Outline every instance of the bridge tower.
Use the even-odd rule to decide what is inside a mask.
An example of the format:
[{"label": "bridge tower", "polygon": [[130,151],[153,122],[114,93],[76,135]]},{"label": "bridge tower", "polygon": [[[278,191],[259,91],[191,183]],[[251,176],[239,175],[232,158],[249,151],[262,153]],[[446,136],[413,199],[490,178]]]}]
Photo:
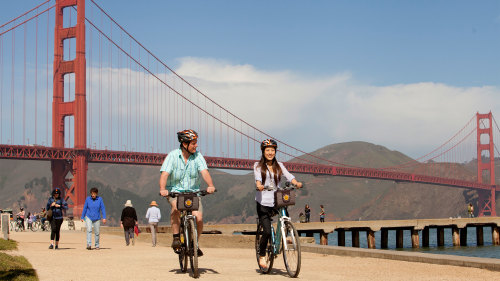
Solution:
[{"label": "bridge tower", "polygon": [[[64,148],[65,128],[64,119],[69,116],[74,116],[74,147],[76,155],[73,161],[63,160],[51,160],[52,180],[53,187],[62,187],[63,195],[73,209],[73,215],[77,217],[81,214],[86,196],[88,160],[87,161],[86,103],[86,69],[85,46],[85,0],[57,0],[55,16],[55,34],[53,76],[52,127],[52,147],[59,148]],[[64,101],[64,76],[71,73],[75,74],[75,100]],[[77,21],[76,26],[63,28],[63,8],[70,8],[75,6],[77,10]],[[64,40],[76,38],[76,56],[74,60],[64,61]]]},{"label": "bridge tower", "polygon": [[[496,216],[495,191],[496,192],[494,162],[494,149],[492,123],[492,114],[491,112],[487,114],[476,114],[477,118],[477,154],[478,182],[483,184],[483,176],[485,171],[489,172],[491,190],[478,190],[479,197],[478,202],[479,212],[479,216],[489,215],[492,216]],[[489,155],[489,161],[483,163],[483,159],[482,155],[483,151],[487,151]],[[481,135],[488,135],[488,143],[481,143]]]}]

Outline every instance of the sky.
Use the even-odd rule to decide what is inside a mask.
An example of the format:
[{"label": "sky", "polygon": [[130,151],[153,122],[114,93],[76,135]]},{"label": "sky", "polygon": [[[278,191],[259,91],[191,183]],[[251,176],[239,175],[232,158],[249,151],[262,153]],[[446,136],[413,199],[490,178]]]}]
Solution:
[{"label": "sky", "polygon": [[[310,152],[328,144],[352,141],[365,141],[385,146],[416,158],[429,152],[446,141],[465,125],[478,112],[500,114],[500,1],[494,1],[278,1],[170,1],[94,0],[141,43],[207,95],[251,124],[292,145]],[[42,1],[2,1],[0,12],[1,24]]]}]

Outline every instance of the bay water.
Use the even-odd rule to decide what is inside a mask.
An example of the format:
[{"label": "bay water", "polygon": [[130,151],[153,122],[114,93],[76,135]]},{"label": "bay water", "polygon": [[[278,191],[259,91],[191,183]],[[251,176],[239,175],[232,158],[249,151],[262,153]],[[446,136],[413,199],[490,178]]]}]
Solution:
[{"label": "bay water", "polygon": [[[484,242],[484,246],[478,246],[476,239],[476,227],[467,227],[467,246],[453,246],[452,235],[451,228],[445,228],[444,233],[444,246],[437,246],[437,228],[429,228],[429,247],[422,247],[422,231],[419,231],[420,248],[413,250],[411,243],[411,234],[409,230],[404,230],[403,244],[404,248],[396,248],[396,230],[388,230],[388,249],[391,250],[403,251],[420,252],[435,254],[444,254],[466,256],[474,257],[495,258],[500,259],[500,246],[494,246],[492,243],[492,231],[491,227],[483,227]],[[328,245],[338,245],[338,233],[335,231],[328,235]],[[360,248],[367,248],[366,231],[359,231],[359,238]],[[351,231],[345,231],[345,247],[352,247]],[[381,231],[375,232],[376,249],[380,249],[380,240]],[[319,245],[320,237],[317,232],[314,236],[317,244]]]}]

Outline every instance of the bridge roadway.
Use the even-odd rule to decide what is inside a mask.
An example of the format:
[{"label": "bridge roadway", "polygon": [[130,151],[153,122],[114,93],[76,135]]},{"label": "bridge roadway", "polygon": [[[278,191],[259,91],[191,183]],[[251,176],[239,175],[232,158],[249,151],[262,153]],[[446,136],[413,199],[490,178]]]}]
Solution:
[{"label": "bridge roadway", "polygon": [[[104,231],[101,236],[101,250],[85,250],[85,231],[62,231],[59,251],[47,249],[49,242],[49,232],[33,232],[11,233],[11,239],[18,241],[18,251],[8,253],[24,255],[33,266],[41,280],[193,280],[190,276],[179,271],[177,257],[168,246],[171,240],[168,240],[169,234],[160,234],[158,247],[152,248],[149,234],[140,234],[135,246],[126,246],[121,231],[110,232]],[[498,280],[499,272],[477,268],[385,259],[352,255],[348,256],[333,255],[326,253],[303,252],[302,261],[302,268],[299,279],[306,280],[469,280]],[[228,241],[220,247],[208,246],[211,235],[203,235],[202,244],[205,255],[199,259],[201,280],[289,280],[281,256],[276,260],[273,271],[267,276],[263,276],[257,272],[254,250],[250,247],[236,248]],[[353,250],[378,251],[382,250],[351,249]],[[426,254],[433,257],[438,255]]]}]

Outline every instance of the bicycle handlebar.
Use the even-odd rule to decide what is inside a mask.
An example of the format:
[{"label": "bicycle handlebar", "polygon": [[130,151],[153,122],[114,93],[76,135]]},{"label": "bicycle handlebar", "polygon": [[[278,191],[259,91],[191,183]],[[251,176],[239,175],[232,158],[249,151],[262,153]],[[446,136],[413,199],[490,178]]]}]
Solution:
[{"label": "bicycle handlebar", "polygon": [[[286,182],[284,188],[278,188],[284,190],[288,190],[297,189],[297,186],[294,184],[290,182]],[[261,191],[272,191],[279,189],[276,187],[264,187],[265,188]],[[302,183],[302,188],[305,187],[305,183]],[[258,191],[260,191],[257,187],[256,189]]]},{"label": "bicycle handlebar", "polygon": [[[168,197],[175,198],[182,194],[193,194],[201,196],[205,196],[209,194],[206,190],[198,190],[200,191],[192,192],[169,192],[167,196],[162,196],[160,192],[159,195],[163,197]],[[218,191],[216,190],[214,190],[214,193]]]}]

